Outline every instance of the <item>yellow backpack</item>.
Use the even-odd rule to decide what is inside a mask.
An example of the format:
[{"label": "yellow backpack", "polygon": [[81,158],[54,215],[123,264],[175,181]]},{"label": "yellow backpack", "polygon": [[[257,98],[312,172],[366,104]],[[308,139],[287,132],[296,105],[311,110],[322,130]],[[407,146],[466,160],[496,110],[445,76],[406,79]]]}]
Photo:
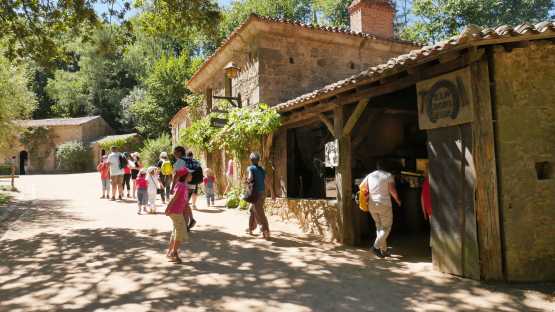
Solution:
[{"label": "yellow backpack", "polygon": [[162,175],[169,176],[173,174],[173,167],[170,161],[166,160],[167,161],[164,161],[161,167],[161,171]]},{"label": "yellow backpack", "polygon": [[369,191],[367,179],[364,179],[359,186],[359,193],[358,191],[359,197],[358,195],[359,203],[359,207],[362,211],[367,212],[369,211],[368,204],[368,197]]}]

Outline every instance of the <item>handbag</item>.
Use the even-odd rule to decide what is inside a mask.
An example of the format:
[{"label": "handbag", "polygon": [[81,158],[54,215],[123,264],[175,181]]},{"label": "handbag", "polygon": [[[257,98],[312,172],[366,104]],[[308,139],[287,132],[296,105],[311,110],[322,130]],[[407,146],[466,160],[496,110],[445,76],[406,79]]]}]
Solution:
[{"label": "handbag", "polygon": [[244,193],[243,197],[243,201],[244,200],[249,203],[253,203],[256,202],[258,196],[258,192],[256,192],[256,186],[255,188],[256,183],[255,179],[255,175],[253,174],[251,180],[247,182],[245,195]]}]

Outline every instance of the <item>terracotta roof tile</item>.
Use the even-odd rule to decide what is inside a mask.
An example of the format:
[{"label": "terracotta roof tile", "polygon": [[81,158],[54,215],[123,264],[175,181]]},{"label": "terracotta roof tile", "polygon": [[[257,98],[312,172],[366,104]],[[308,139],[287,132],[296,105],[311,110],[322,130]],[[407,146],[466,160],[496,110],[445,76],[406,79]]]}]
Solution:
[{"label": "terracotta roof tile", "polygon": [[325,95],[336,90],[349,87],[362,81],[381,79],[389,73],[396,72],[413,64],[420,62],[429,57],[434,57],[451,49],[460,48],[466,45],[485,45],[499,43],[499,40],[512,41],[534,39],[534,36],[542,36],[555,37],[555,22],[551,21],[546,21],[534,25],[524,24],[514,27],[505,25],[494,28],[483,28],[473,25],[467,26],[459,35],[433,45],[424,47],[393,58],[383,64],[371,67],[359,73],[345,79],[336,82],[278,105],[274,106],[279,112],[287,111],[303,105],[303,103]]},{"label": "terracotta roof tile", "polygon": [[298,21],[286,19],[262,16],[252,13],[249,17],[234,30],[220,45],[214,52],[212,55],[208,56],[200,67],[191,78],[190,80],[194,80],[199,73],[211,62],[213,58],[217,55],[249,24],[254,20],[269,23],[289,24],[298,27],[315,31],[343,34],[344,35],[368,38],[375,40],[387,41],[419,47],[420,45],[414,42],[392,38],[384,38],[365,33],[352,31],[350,29],[341,27],[324,26],[313,24],[308,24]]}]

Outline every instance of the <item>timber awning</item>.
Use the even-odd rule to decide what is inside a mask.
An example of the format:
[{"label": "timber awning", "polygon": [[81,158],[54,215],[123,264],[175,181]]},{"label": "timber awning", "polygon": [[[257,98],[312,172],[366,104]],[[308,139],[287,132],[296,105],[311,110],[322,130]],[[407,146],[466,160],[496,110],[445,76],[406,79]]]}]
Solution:
[{"label": "timber awning", "polygon": [[[331,110],[336,106],[353,103],[363,99],[390,93],[410,86],[421,80],[428,79],[442,72],[459,68],[472,62],[479,56],[476,47],[499,44],[518,44],[528,41],[555,38],[555,22],[547,21],[533,25],[524,24],[514,27],[505,25],[494,28],[483,28],[473,25],[467,26],[461,34],[450,39],[431,46],[427,46],[410,52],[391,59],[386,63],[371,67],[360,73],[339,81],[275,106],[276,110],[283,116],[282,125],[288,125],[312,117],[317,117],[320,113]],[[444,64],[440,70],[436,64]]]}]

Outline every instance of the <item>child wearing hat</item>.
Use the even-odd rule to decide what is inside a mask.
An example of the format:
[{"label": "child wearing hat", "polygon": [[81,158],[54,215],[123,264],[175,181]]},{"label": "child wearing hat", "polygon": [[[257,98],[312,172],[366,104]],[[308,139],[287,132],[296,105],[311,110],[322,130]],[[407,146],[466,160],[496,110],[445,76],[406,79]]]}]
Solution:
[{"label": "child wearing hat", "polygon": [[165,211],[165,214],[170,217],[173,225],[173,231],[170,239],[168,251],[166,255],[170,260],[171,262],[182,263],[182,262],[179,256],[179,249],[182,242],[188,238],[186,230],[186,225],[183,213],[184,213],[185,207],[188,203],[188,194],[187,181],[190,180],[190,174],[187,168],[185,167],[179,169],[174,173],[177,181],[174,187],[174,194],[169,202]]}]

